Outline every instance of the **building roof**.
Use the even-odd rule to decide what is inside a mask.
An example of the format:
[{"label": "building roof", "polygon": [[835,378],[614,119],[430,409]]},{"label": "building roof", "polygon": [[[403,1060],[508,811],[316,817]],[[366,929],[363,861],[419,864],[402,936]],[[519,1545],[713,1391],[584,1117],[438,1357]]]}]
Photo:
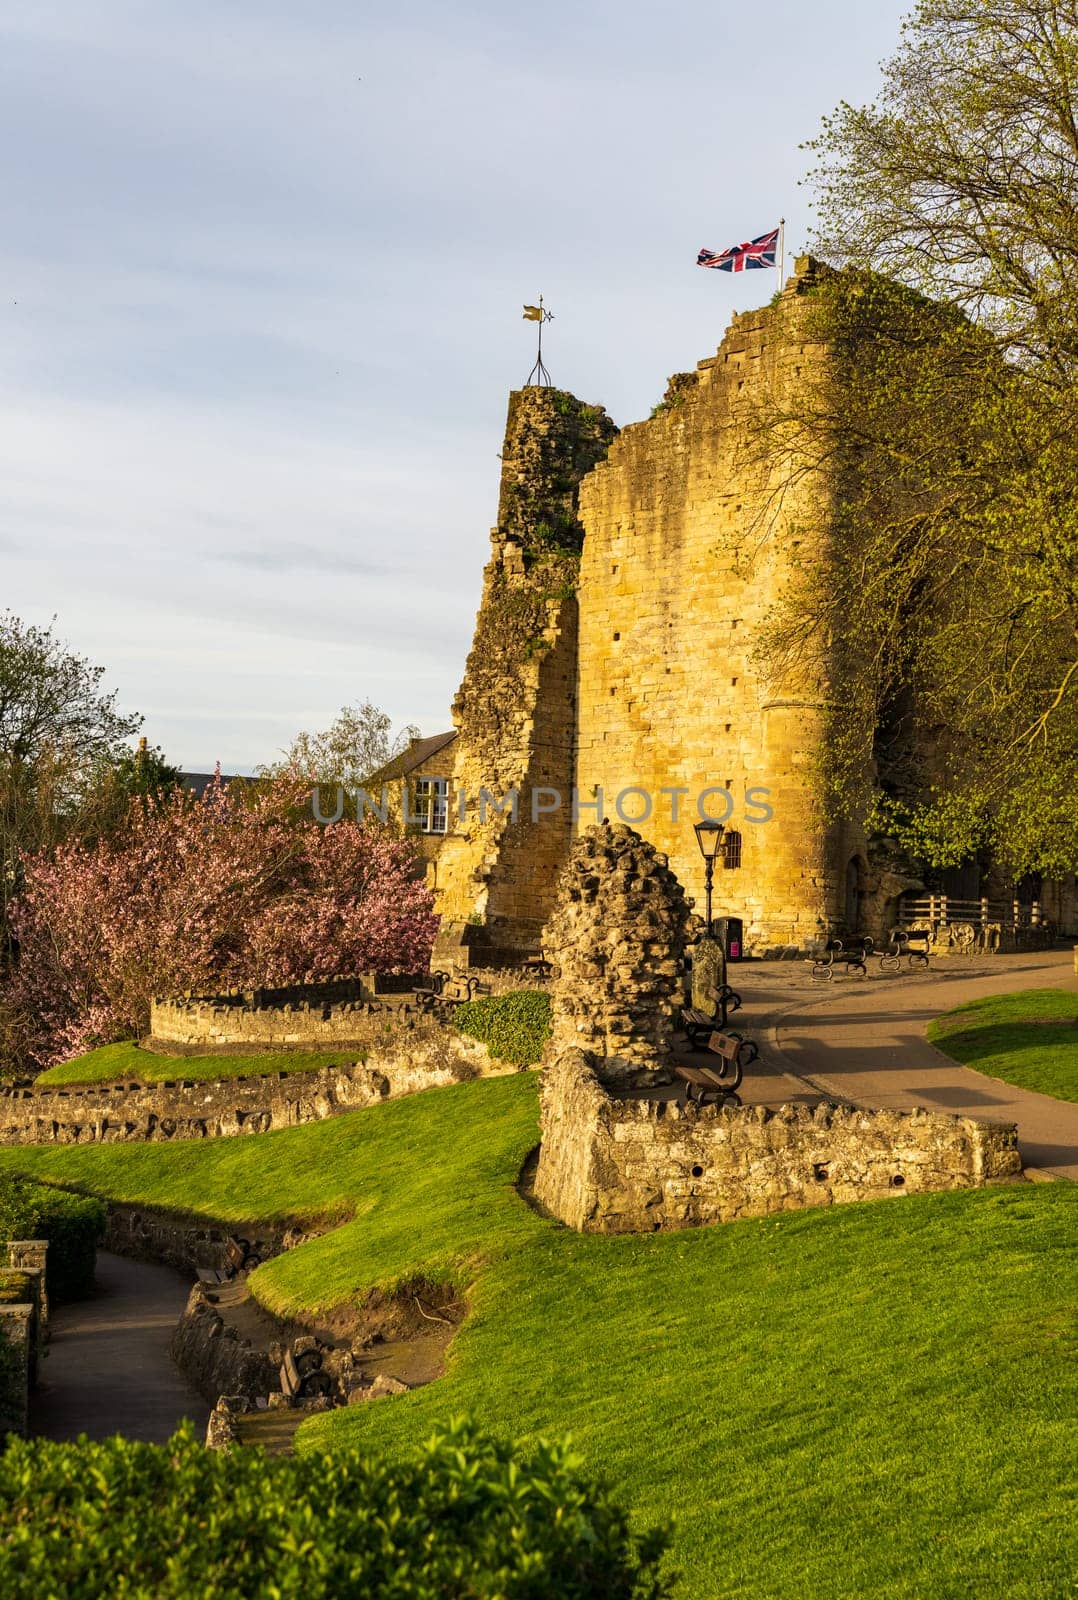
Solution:
[{"label": "building roof", "polygon": [[366,780],[366,785],[380,784],[406,777],[457,739],[457,730],[453,729],[447,732],[411,740],[407,748]]},{"label": "building roof", "polygon": [[[190,773],[181,771],[179,775],[180,784],[186,790],[194,794],[197,799],[202,799],[206,791],[214,782],[217,776],[217,772],[203,773]],[[234,779],[234,775],[220,773],[220,783],[226,788]]]}]

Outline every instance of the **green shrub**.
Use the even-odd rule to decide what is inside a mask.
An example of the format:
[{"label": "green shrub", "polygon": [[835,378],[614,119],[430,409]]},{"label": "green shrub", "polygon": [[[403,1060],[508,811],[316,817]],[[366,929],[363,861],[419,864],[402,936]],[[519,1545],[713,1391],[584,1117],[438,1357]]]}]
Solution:
[{"label": "green shrub", "polygon": [[101,1200],[17,1178],[2,1176],[0,1180],[0,1245],[11,1239],[46,1239],[49,1243],[46,1272],[48,1293],[57,1300],[70,1300],[86,1296],[92,1291],[96,1249],[105,1232],[106,1208]]},{"label": "green shrub", "polygon": [[458,1422],[428,1440],[418,1455],[394,1463],[350,1449],[275,1459],[248,1447],[217,1454],[201,1447],[188,1423],[163,1447],[114,1437],[103,1442],[13,1441],[0,1460],[0,1593],[15,1600],[62,1594],[66,1600],[96,1600],[119,1577],[128,1600],[194,1600],[212,1594],[230,1598],[302,1596],[309,1600],[533,1600],[658,1600],[670,1591],[659,1570],[666,1534],[635,1535],[606,1490],[584,1479],[578,1460],[562,1446],[539,1444],[526,1457]]},{"label": "green shrub", "polygon": [[535,990],[520,990],[467,1002],[457,1008],[454,1021],[460,1031],[486,1044],[492,1056],[525,1067],[536,1065],[539,1060],[550,1030],[550,998],[547,993]]}]

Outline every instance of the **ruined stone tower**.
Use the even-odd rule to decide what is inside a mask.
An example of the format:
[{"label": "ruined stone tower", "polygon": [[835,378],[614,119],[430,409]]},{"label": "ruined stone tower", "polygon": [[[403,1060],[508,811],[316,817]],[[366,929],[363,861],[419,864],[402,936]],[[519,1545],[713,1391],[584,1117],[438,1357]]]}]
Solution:
[{"label": "ruined stone tower", "polygon": [[[572,836],[604,815],[630,824],[669,859],[670,867],[700,907],[703,869],[692,828],[701,811],[726,820],[730,844],[716,874],[715,911],[743,917],[747,943],[758,949],[815,944],[828,925],[856,922],[868,877],[863,838],[829,821],[817,800],[816,757],[823,737],[826,684],[816,675],[764,676],[752,653],[781,594],[801,565],[824,554],[832,520],[832,486],[820,471],[798,471],[752,447],[753,423],[826,362],[827,350],[809,341],[802,313],[815,268],[805,259],[773,306],[735,317],[717,353],[674,379],[652,418],[616,432],[604,413],[555,390],[527,389],[511,396],[499,512],[472,651],[453,713],[458,729],[453,793],[466,796],[467,820],[447,837],[437,869],[443,933],[434,961],[453,959],[463,945],[503,955],[537,950]],[[477,813],[480,789],[519,792],[518,820]],[[535,815],[535,786],[559,792],[560,809]]]},{"label": "ruined stone tower", "polygon": [[537,952],[570,842],[568,798],[572,786],[576,711],[577,585],[583,530],[577,517],[578,485],[606,450],[617,429],[603,411],[559,390],[531,386],[510,395],[498,513],[471,653],[452,714],[458,732],[451,786],[451,829],[438,856],[436,881],[441,924],[433,964],[509,959]]}]

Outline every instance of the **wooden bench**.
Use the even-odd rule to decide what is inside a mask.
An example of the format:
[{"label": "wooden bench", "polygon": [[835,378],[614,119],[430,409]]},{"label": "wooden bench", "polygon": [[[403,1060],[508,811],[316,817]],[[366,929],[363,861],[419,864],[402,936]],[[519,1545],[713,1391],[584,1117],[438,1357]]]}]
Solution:
[{"label": "wooden bench", "polygon": [[754,1041],[744,1039],[738,1034],[713,1031],[707,1041],[707,1050],[720,1058],[722,1065],[716,1068],[708,1066],[675,1066],[675,1075],[687,1084],[686,1098],[703,1104],[705,1097],[733,1095],[742,1083],[744,1068],[759,1057],[758,1047]]},{"label": "wooden bench", "polygon": [[722,1077],[714,1069],[679,1066],[675,1067],[675,1075],[686,1084],[686,1101],[702,1105],[709,1100],[722,1099],[734,1093],[730,1080]]}]

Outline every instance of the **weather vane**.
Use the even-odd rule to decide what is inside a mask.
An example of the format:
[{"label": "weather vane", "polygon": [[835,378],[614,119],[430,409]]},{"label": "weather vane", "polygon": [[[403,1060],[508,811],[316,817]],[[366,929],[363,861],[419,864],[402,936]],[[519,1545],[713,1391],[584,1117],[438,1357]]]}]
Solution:
[{"label": "weather vane", "polygon": [[537,357],[524,386],[535,386],[552,387],[552,381],[542,358],[542,332],[543,324],[553,319],[553,314],[544,308],[542,295],[540,294],[537,305],[525,305],[523,309],[523,319],[538,323],[538,350]]}]

